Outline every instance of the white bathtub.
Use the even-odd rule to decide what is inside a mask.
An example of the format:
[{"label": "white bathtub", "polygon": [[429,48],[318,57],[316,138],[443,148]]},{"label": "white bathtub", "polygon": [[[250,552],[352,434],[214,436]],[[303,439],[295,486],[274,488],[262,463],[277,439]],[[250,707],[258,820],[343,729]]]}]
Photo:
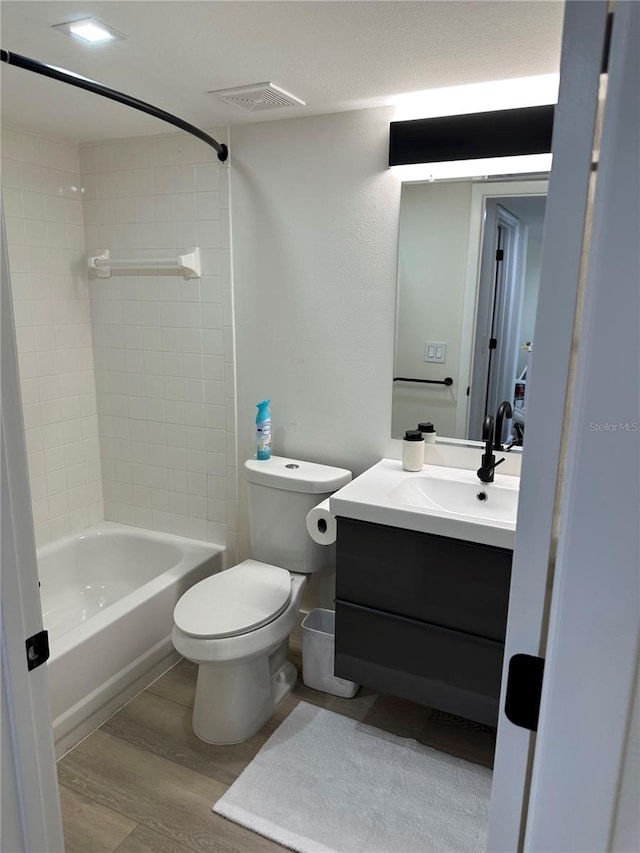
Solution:
[{"label": "white bathtub", "polygon": [[38,550],[38,561],[44,624],[49,633],[51,655],[48,664],[49,691],[57,756],[62,755],[162,673],[178,659],[171,643],[174,607],[181,595],[196,582],[224,568],[226,548],[176,536],[105,522],[78,534],[65,537]]}]

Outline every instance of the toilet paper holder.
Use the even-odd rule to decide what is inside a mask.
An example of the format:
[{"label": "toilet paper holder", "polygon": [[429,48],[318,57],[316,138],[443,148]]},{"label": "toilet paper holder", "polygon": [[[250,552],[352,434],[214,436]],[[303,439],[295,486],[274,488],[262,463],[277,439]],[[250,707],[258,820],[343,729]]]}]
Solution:
[{"label": "toilet paper holder", "polygon": [[335,543],[337,535],[337,522],[335,516],[331,513],[329,505],[329,499],[327,498],[308,512],[306,516],[306,524],[307,530],[313,541],[321,545],[330,545]]}]

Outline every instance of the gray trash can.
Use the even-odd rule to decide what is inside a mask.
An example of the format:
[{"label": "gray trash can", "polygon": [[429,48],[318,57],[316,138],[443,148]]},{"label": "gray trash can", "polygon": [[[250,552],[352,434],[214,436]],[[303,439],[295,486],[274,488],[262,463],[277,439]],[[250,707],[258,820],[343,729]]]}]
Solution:
[{"label": "gray trash can", "polygon": [[301,625],[302,637],[303,679],[305,685],[314,689],[345,698],[352,698],[357,692],[360,685],[348,680],[336,677],[334,673],[335,623],[335,612],[327,609],[314,609],[306,616]]}]

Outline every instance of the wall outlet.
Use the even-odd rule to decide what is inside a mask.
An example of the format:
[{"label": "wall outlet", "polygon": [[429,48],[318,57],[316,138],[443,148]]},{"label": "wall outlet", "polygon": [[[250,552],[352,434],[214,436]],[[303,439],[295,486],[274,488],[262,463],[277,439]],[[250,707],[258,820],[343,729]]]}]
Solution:
[{"label": "wall outlet", "polygon": [[425,347],[424,362],[446,363],[446,354],[447,344],[443,342],[426,342]]}]

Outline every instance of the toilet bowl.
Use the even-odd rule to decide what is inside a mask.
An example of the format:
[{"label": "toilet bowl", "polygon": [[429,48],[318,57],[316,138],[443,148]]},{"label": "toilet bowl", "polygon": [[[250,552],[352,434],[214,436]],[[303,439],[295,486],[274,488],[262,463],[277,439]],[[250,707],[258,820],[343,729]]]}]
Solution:
[{"label": "toilet bowl", "polygon": [[[173,645],[179,653],[199,666],[192,722],[195,734],[206,742],[218,744],[236,743],[247,739],[260,729],[295,686],[298,671],[287,659],[288,638],[297,621],[308,574],[332,567],[333,549],[314,544],[306,531],[305,518],[309,510],[352,478],[348,470],[276,457],[266,462],[250,460],[245,464],[248,491],[252,551],[259,559],[248,559],[193,586],[180,599],[174,611]],[[265,557],[277,558],[277,563],[263,561]]]}]

